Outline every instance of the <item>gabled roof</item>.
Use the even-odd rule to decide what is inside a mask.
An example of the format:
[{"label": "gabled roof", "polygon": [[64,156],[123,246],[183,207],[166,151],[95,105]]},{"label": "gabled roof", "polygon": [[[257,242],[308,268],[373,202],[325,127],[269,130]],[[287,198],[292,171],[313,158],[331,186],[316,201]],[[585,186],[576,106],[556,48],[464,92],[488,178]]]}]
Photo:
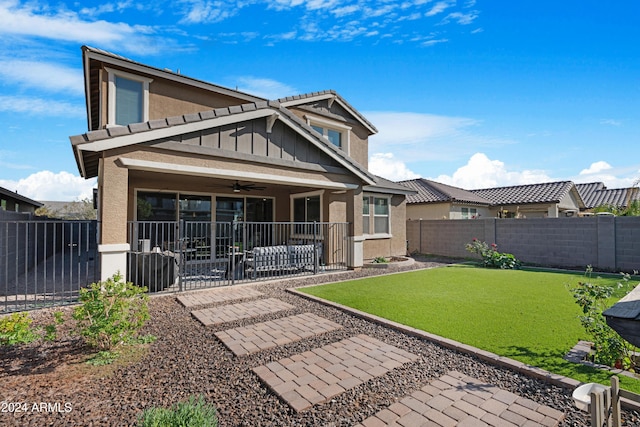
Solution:
[{"label": "gabled roof", "polygon": [[[566,195],[575,190],[575,184],[571,181],[561,181],[559,182],[554,182],[512,186],[471,190],[471,192],[481,197],[491,200],[494,205],[508,205],[542,203],[559,203]],[[579,199],[579,193],[576,192]]]},{"label": "gabled roof", "polygon": [[588,209],[594,208],[603,205],[608,205],[625,208],[629,202],[635,200],[640,200],[640,195],[637,187],[627,188],[607,189],[603,182],[595,182],[593,183],[576,184],[577,189],[585,203],[585,207]]},{"label": "gabled roof", "polygon": [[370,122],[334,90],[324,90],[326,91],[315,92],[287,97],[278,99],[283,107],[297,106],[323,100],[329,100],[330,103],[337,102],[366,128],[373,134],[378,132],[374,125]]},{"label": "gabled roof", "polygon": [[28,204],[33,206],[37,208],[43,206],[43,204],[39,202],[29,198],[21,195],[16,192],[14,192],[0,186],[0,195],[5,196],[8,198],[11,198],[19,202]]},{"label": "gabled roof", "polygon": [[93,131],[80,135],[70,137],[79,168],[84,177],[92,177],[97,175],[97,165],[99,153],[106,150],[123,147],[202,130],[259,118],[265,118],[269,117],[281,120],[288,126],[353,173],[369,185],[374,185],[376,181],[373,175],[365,168],[332,144],[302,120],[275,101],[261,101],[261,102],[245,104],[179,116],[172,117]]},{"label": "gabled roof", "polygon": [[379,176],[375,175],[374,177],[375,181],[375,185],[368,185],[363,187],[363,191],[368,192],[391,194],[402,194],[408,196],[414,195],[418,192],[399,183],[396,183]]},{"label": "gabled roof", "polygon": [[422,178],[402,181],[398,184],[400,184],[416,191],[417,193],[407,196],[407,204],[420,203],[431,203],[454,202],[488,206],[492,204],[490,200],[481,196],[477,195],[472,192],[456,187],[436,182]]}]

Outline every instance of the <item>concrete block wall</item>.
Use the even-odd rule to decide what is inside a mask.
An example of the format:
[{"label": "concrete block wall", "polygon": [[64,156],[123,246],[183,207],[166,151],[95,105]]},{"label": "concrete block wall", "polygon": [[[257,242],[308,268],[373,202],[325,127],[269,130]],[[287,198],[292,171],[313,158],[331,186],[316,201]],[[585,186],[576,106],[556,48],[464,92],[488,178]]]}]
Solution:
[{"label": "concrete block wall", "polygon": [[437,220],[407,221],[407,237],[410,251],[423,253],[466,258],[473,257],[463,247],[475,237],[489,243],[497,243],[499,251],[511,253],[524,262],[544,266],[582,269],[588,265],[601,270],[630,272],[640,269],[640,217],[631,217],[595,216],[597,217],[573,218],[506,219],[452,220]]},{"label": "concrete block wall", "polygon": [[640,272],[640,217],[617,217],[615,231],[615,246],[616,250],[615,254],[617,267],[622,271],[630,273],[635,270]]}]

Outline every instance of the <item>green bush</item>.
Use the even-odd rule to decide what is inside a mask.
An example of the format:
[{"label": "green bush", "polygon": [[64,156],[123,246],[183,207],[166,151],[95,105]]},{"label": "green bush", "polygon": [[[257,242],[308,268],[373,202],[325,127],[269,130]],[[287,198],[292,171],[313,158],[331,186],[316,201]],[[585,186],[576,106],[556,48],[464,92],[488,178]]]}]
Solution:
[{"label": "green bush", "polygon": [[33,321],[27,312],[21,312],[2,317],[0,320],[0,345],[7,346],[32,342],[38,338],[38,335],[34,333],[31,327],[32,321]]},{"label": "green bush", "polygon": [[217,412],[214,406],[206,404],[202,395],[197,398],[191,396],[187,402],[179,402],[169,409],[165,408],[151,408],[144,411],[138,418],[137,425],[143,427],[160,427],[171,426],[194,427],[216,427],[218,423],[217,416]]},{"label": "green bush", "polygon": [[[593,342],[594,354],[594,362],[611,366],[621,364],[624,369],[635,371],[634,353],[637,349],[621,337],[618,333],[608,326],[605,318],[602,314],[608,307],[610,299],[616,290],[626,286],[619,282],[616,286],[603,285],[592,279],[592,267],[588,266],[586,272],[587,281],[581,282],[569,289],[572,293],[576,303],[581,307],[583,315],[579,317],[581,324]],[[628,282],[629,276],[623,275],[624,282]]]},{"label": "green bush", "polygon": [[516,269],[520,267],[520,261],[512,254],[498,252],[496,243],[489,245],[487,243],[474,238],[471,243],[465,244],[465,249],[469,252],[480,255],[482,259],[482,263],[484,267],[506,269]]},{"label": "green bush", "polygon": [[79,299],[82,304],[74,310],[73,317],[77,322],[77,330],[87,341],[90,345],[100,350],[107,351],[121,344],[134,339],[140,329],[149,318],[147,289],[125,282],[119,272],[106,281],[92,284],[87,288],[81,289]]}]

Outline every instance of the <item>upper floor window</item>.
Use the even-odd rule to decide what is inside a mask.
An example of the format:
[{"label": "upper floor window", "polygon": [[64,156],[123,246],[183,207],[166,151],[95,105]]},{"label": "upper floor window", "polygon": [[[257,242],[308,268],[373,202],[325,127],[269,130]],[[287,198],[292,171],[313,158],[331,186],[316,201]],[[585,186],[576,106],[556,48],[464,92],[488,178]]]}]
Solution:
[{"label": "upper floor window", "polygon": [[149,120],[149,85],[152,79],[113,69],[107,68],[109,78],[108,97],[108,112],[107,125],[119,125],[124,126],[134,123],[144,122]]},{"label": "upper floor window", "polygon": [[315,130],[326,138],[330,142],[337,147],[348,153],[349,153],[349,136],[351,127],[331,121],[309,116],[305,116],[309,125]]}]

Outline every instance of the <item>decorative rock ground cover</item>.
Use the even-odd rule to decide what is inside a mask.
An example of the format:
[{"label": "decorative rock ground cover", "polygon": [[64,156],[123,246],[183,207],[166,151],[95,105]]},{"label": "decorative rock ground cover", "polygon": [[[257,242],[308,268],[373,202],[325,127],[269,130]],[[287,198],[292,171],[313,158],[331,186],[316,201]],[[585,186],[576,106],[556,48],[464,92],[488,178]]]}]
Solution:
[{"label": "decorative rock ground cover", "polygon": [[[260,315],[205,327],[191,314],[192,309],[177,301],[175,295],[151,298],[150,304],[151,320],[142,333],[156,335],[158,339],[139,360],[128,365],[110,367],[111,372],[97,370],[82,363],[87,354],[79,340],[63,332],[60,341],[40,345],[34,344],[12,349],[0,348],[0,401],[70,403],[72,411],[47,412],[0,413],[0,426],[73,426],[82,425],[105,426],[132,425],[143,410],[153,406],[169,406],[199,393],[218,408],[221,426],[352,426],[365,421],[453,371],[563,413],[565,417],[560,426],[589,426],[587,417],[573,406],[570,391],[448,349],[432,343],[353,316],[335,308],[316,303],[284,291],[291,287],[379,274],[377,269],[336,275],[327,274],[269,284],[264,283],[249,287],[263,294],[259,296],[243,296],[233,304],[268,298],[277,299],[294,307],[283,311]],[[303,411],[296,411],[271,390],[254,372],[256,368],[362,334],[415,355],[416,359],[368,380]],[[339,324],[342,328],[238,357],[214,334],[221,331],[253,325],[305,313],[310,313]],[[639,425],[638,413],[624,412],[625,426]],[[228,302],[197,303],[198,309],[223,308]],[[436,262],[417,262],[412,268],[438,266]],[[44,312],[33,313],[36,321]]]}]

